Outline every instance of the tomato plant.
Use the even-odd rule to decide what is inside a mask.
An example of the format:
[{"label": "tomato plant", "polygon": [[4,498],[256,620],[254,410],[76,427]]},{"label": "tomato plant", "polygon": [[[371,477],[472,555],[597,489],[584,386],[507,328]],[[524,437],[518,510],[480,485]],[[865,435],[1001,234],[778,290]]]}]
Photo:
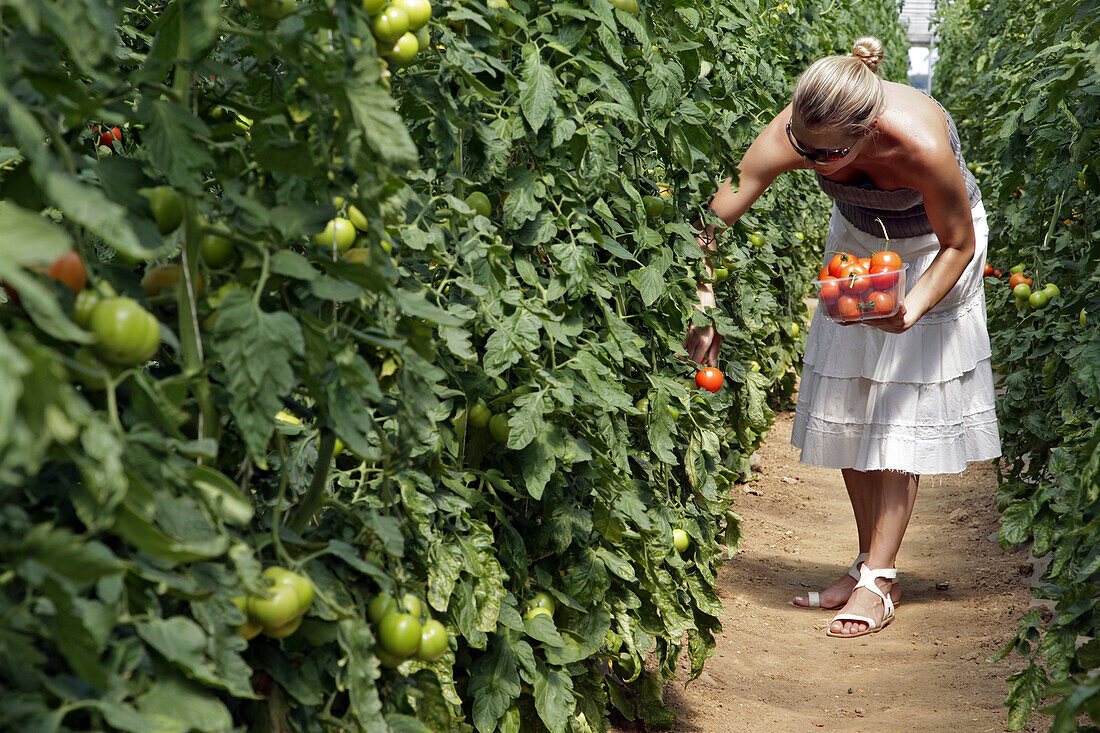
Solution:
[{"label": "tomato plant", "polygon": [[[697,310],[697,285],[709,278],[691,224],[757,132],[758,120],[785,105],[792,80],[815,57],[840,51],[872,21],[886,30],[890,78],[904,78],[903,34],[892,3],[808,0],[778,24],[752,6],[565,0],[550,12],[525,0],[437,4],[418,33],[416,62],[399,69],[383,58],[423,12],[373,2],[323,4],[278,0],[199,4],[89,1],[47,23],[19,11],[4,14],[0,87],[0,221],[35,245],[16,257],[0,247],[0,278],[20,294],[22,307],[0,307],[0,341],[9,359],[0,456],[0,602],[27,673],[1,668],[0,728],[66,728],[156,730],[166,720],[213,730],[495,730],[605,728],[612,707],[653,727],[674,725],[660,693],[684,657],[696,678],[717,644],[719,543],[736,544],[739,520],[727,520],[731,484],[752,474],[748,461],[795,388],[806,280],[819,267],[828,203],[807,176],[784,176],[718,243],[712,261],[728,271],[715,308]],[[719,328],[724,387],[712,396],[686,389],[676,350],[689,323]],[[407,592],[422,602],[415,657],[387,652],[381,627]],[[69,250],[80,254],[89,282],[79,302],[33,273]],[[126,148],[108,157],[89,128],[126,121]],[[179,280],[209,287],[141,287],[141,271],[172,263]],[[272,577],[272,565],[309,579],[314,598],[301,614],[304,588]],[[675,527],[691,537],[690,561],[668,549]],[[527,609],[536,588],[555,598],[556,611]]]},{"label": "tomato plant", "polygon": [[[1094,550],[1097,541],[1098,439],[1096,427],[1100,418],[1100,343],[1079,318],[1096,308],[1095,282],[1100,265],[1097,241],[1100,184],[1091,173],[1100,162],[1100,140],[1090,125],[1100,100],[1095,70],[1086,66],[1100,42],[1096,25],[1085,5],[1049,3],[1031,6],[1017,0],[998,0],[980,5],[968,2],[943,8],[935,94],[960,122],[965,157],[994,174],[980,178],[986,209],[998,213],[991,219],[989,261],[1012,263],[1008,288],[989,288],[989,327],[1003,455],[997,504],[1002,513],[999,540],[1005,548],[1028,542],[1034,557],[1044,558],[1034,592],[1054,613],[1033,609],[1023,614],[1018,631],[998,656],[1017,652],[1029,659],[1024,669],[1008,678],[1008,729],[1022,729],[1037,707],[1050,715],[1052,730],[1068,730],[1100,722],[1092,680],[1099,665],[1094,644],[1077,642],[1093,634],[1097,603]],[[1042,144],[1021,147],[1025,140],[1040,140]],[[1041,283],[1059,282],[1054,291]]]}]

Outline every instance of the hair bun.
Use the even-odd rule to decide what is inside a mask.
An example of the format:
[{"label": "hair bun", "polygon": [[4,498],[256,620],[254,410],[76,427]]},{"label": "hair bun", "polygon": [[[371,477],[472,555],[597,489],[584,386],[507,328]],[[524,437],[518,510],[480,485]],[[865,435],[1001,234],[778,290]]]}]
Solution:
[{"label": "hair bun", "polygon": [[851,56],[857,58],[875,73],[877,74],[879,69],[879,64],[885,55],[882,43],[878,38],[871,36],[865,36],[857,39],[854,43],[852,49]]}]

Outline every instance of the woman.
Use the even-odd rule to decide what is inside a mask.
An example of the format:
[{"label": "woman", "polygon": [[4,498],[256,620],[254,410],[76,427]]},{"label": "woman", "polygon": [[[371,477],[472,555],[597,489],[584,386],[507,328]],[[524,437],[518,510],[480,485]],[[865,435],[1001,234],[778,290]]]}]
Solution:
[{"label": "woman", "polygon": [[[850,55],[824,58],[811,65],[798,80],[791,104],[775,117],[752,143],[741,162],[738,188],[723,184],[710,204],[714,214],[729,225],[740,218],[781,172],[813,168],[824,191],[834,200],[826,250],[865,256],[889,247],[908,264],[907,294],[896,315],[853,324],[836,324],[817,311],[810,326],[791,442],[801,450],[800,462],[842,470],[857,524],[860,553],[848,573],[825,590],[792,600],[797,607],[841,609],[828,628],[829,636],[854,637],[882,630],[891,620],[899,594],[894,561],[912,512],[920,475],[963,472],[967,463],[1000,456],[983,288],[987,227],[978,186],[964,164],[953,120],[934,99],[908,86],[881,80],[876,73],[884,52],[877,38],[858,38]],[[691,359],[715,365],[721,338],[712,327],[690,327],[684,344]],[[710,284],[699,285],[700,309],[716,304]],[[699,234],[700,247],[715,251],[713,226]]]}]

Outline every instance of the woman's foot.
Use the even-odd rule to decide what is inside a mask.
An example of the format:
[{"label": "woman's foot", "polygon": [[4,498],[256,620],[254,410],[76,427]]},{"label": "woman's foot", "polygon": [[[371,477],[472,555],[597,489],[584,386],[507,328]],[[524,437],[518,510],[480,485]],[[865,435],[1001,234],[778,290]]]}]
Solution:
[{"label": "woman's foot", "polygon": [[[874,620],[876,627],[881,627],[885,612],[883,600],[877,595],[867,588],[861,587],[852,592],[847,602],[841,610],[840,614],[851,614],[868,617]],[[855,635],[865,633],[870,626],[863,621],[851,620],[835,620],[830,624],[829,631],[835,635]],[[893,599],[896,589],[896,584],[884,578],[877,578],[875,581],[883,593],[889,593]]]},{"label": "woman's foot", "polygon": [[[826,610],[836,610],[841,608],[849,599],[857,582],[850,574],[847,574],[819,594],[819,606],[812,605],[808,597],[798,596],[791,601],[793,605],[803,608],[815,608],[819,607]],[[900,587],[897,581],[894,581],[889,591],[892,601],[896,606],[900,601]]]}]

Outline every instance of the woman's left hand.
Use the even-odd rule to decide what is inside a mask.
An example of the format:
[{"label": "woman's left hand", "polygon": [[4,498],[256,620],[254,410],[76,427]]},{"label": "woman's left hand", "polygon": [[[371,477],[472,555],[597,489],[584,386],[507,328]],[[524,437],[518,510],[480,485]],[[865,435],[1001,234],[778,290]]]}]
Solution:
[{"label": "woman's left hand", "polygon": [[915,319],[907,316],[907,310],[904,303],[899,306],[897,313],[891,316],[871,319],[863,322],[866,325],[874,327],[889,333],[899,334],[908,330],[914,323]]}]

